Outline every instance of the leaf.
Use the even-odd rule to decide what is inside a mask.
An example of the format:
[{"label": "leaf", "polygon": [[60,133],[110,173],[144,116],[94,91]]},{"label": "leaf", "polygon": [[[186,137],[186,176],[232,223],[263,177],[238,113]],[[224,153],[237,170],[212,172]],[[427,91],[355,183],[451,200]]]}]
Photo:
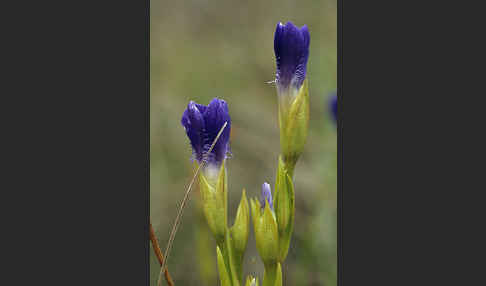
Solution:
[{"label": "leaf", "polygon": [[279,243],[279,261],[283,262],[287,255],[293,229],[295,209],[295,195],[292,181],[280,156],[279,160],[275,190],[275,210],[278,229]]},{"label": "leaf", "polygon": [[282,286],[282,275],[281,264],[279,263],[277,264],[277,268],[275,282],[274,286]]},{"label": "leaf", "polygon": [[221,286],[231,286],[231,281],[228,273],[225,266],[224,259],[219,247],[217,245],[217,258],[218,268],[220,276]]}]

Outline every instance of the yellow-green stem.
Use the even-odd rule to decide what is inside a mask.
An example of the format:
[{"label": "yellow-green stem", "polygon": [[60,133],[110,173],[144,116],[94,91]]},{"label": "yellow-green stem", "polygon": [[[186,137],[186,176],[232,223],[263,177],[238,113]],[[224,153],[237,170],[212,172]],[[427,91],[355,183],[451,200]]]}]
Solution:
[{"label": "yellow-green stem", "polygon": [[292,154],[294,155],[284,155],[282,154],[285,165],[287,172],[292,180],[293,180],[293,175],[295,167],[296,164],[300,156],[301,155]]},{"label": "yellow-green stem", "polygon": [[227,233],[226,232],[225,239],[218,242],[217,243],[218,246],[221,250],[221,252],[223,256],[225,264],[228,274],[229,274],[232,285],[230,286],[239,286],[240,284],[240,280],[237,276],[237,273],[234,261],[229,234]]},{"label": "yellow-green stem", "polygon": [[269,263],[264,265],[264,275],[263,279],[262,286],[274,286],[277,276],[277,262],[273,262],[275,263]]}]

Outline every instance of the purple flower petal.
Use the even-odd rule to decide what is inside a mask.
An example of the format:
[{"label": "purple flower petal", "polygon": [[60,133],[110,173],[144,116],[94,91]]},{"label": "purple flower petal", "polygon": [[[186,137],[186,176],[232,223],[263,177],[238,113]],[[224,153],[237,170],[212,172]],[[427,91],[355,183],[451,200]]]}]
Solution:
[{"label": "purple flower petal", "polygon": [[265,181],[262,185],[261,201],[261,205],[263,209],[264,208],[267,201],[268,201],[269,205],[269,206],[273,211],[273,202],[270,185],[266,182]]},{"label": "purple flower petal", "polygon": [[182,116],[181,123],[185,128],[186,132],[191,144],[195,158],[199,162],[203,161],[203,157],[209,150],[211,145],[225,122],[228,122],[228,124],[215,145],[211,153],[207,154],[208,163],[220,165],[226,157],[226,154],[229,150],[229,138],[231,126],[231,120],[228,111],[226,101],[214,98],[208,106],[198,104],[191,101]]},{"label": "purple flower petal", "polygon": [[330,101],[329,106],[330,112],[331,110],[332,117],[334,120],[334,122],[337,122],[338,117],[337,102],[337,92],[335,91],[331,93]]},{"label": "purple flower petal", "polygon": [[210,103],[204,113],[206,128],[205,146],[204,151],[208,151],[211,145],[225,122],[229,122],[228,123],[209,156],[212,156],[208,159],[211,161],[221,162],[225,157],[228,150],[228,145],[230,134],[231,124],[231,120],[229,114],[228,107],[225,101],[220,99],[214,98]]},{"label": "purple flower petal", "polygon": [[305,25],[301,28],[296,27],[291,21],[284,25],[280,22],[276,28],[274,39],[274,49],[276,58],[277,70],[276,76],[277,84],[283,87],[289,87],[291,84],[298,88],[302,85],[306,75],[306,69],[309,52],[310,36],[307,26]]},{"label": "purple flower petal", "polygon": [[203,134],[205,129],[205,123],[203,115],[199,109],[197,104],[192,101],[190,101],[187,108],[184,112],[180,123],[184,126],[186,133],[190,140],[191,145],[195,156],[198,161],[202,161],[202,157],[204,142],[204,138]]}]

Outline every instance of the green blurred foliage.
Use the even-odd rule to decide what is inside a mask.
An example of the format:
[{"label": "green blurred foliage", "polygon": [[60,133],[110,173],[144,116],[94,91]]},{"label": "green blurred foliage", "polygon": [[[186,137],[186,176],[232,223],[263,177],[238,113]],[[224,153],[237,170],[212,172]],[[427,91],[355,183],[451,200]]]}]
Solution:
[{"label": "green blurred foliage", "polygon": [[[295,226],[288,257],[282,268],[284,285],[336,285],[337,266],[336,224],[337,133],[327,106],[329,92],[337,87],[337,18],[336,0],[288,1],[225,1],[191,0],[173,1],[151,0],[151,27],[150,37],[151,61],[150,135],[151,139],[150,161],[151,191],[150,211],[153,225],[164,250],[180,202],[194,171],[190,160],[191,148],[179,120],[190,99],[205,105],[214,97],[225,99],[228,103],[232,124],[231,145],[232,157],[227,161],[229,186],[229,226],[233,224],[242,189],[246,189],[248,198],[259,196],[262,182],[267,181],[274,187],[279,149],[279,136],[275,85],[266,83],[275,78],[275,60],[273,50],[273,35],[277,23],[290,21],[299,26],[308,25],[311,37],[308,71],[310,102],[310,123],[308,140],[303,154],[296,166],[294,178],[296,205]],[[199,191],[195,188],[188,204],[168,262],[168,267],[176,285],[219,285],[215,243],[198,207]],[[263,277],[263,265],[256,251],[253,228],[250,232],[243,273]],[[150,265],[151,285],[155,285],[160,267],[151,250]]]}]

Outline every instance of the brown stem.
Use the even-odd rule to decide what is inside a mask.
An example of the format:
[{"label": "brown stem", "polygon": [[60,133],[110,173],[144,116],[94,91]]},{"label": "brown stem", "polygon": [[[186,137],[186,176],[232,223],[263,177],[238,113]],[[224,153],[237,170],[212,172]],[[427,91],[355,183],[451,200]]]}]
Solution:
[{"label": "brown stem", "polygon": [[[154,251],[161,266],[163,265],[164,257],[163,259],[164,256],[161,250],[153,228],[151,222],[150,223],[150,240],[151,240]],[[165,278],[169,286],[174,286],[173,280],[172,279],[168,271],[168,269],[166,266],[165,271]]]}]

